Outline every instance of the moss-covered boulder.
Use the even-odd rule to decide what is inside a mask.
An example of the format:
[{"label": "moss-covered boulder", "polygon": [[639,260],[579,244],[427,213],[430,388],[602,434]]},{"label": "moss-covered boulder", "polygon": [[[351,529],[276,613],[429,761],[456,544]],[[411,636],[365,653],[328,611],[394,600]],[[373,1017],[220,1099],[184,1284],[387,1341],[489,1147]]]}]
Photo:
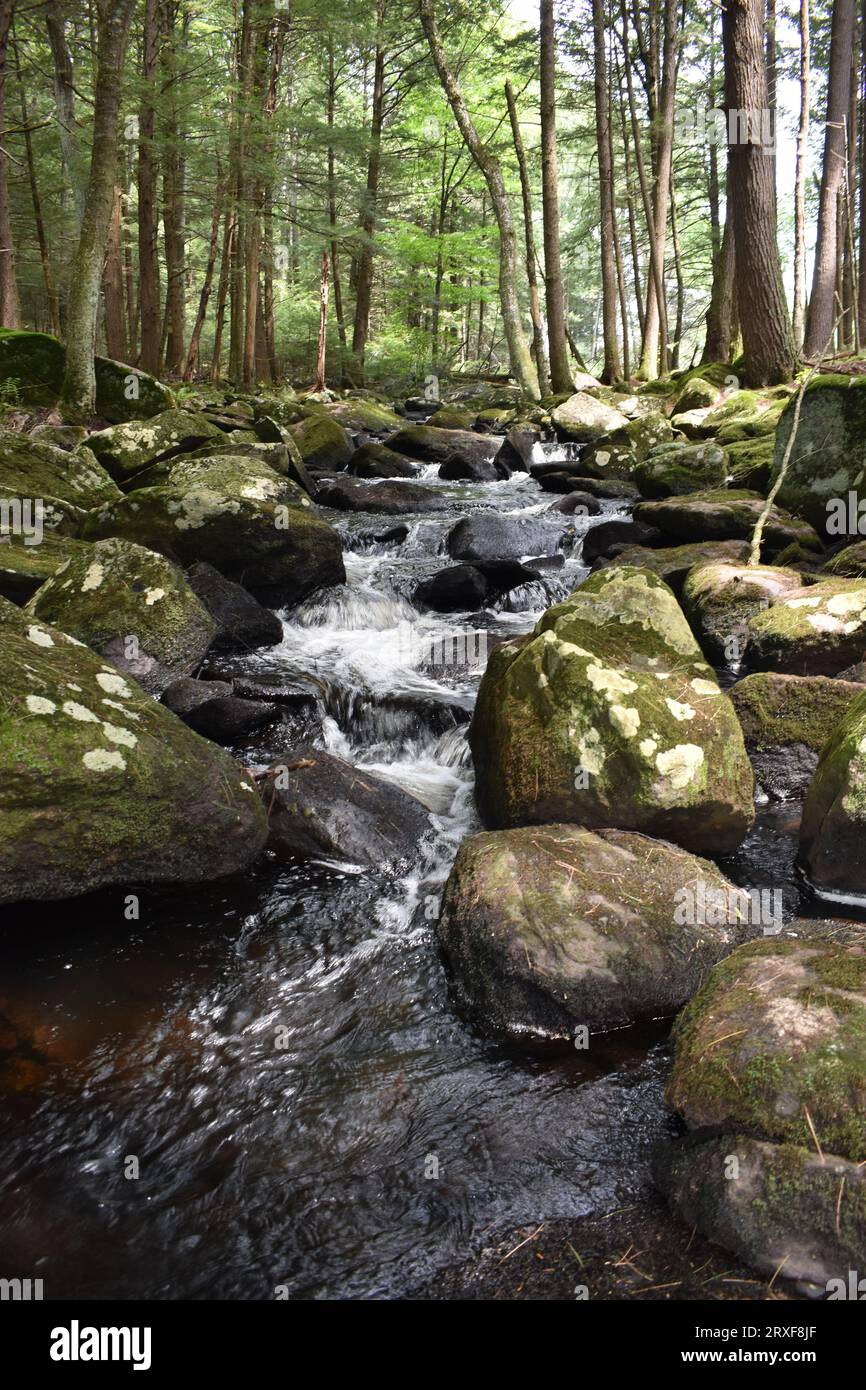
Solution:
[{"label": "moss-covered boulder", "polygon": [[88,445],[104,468],[118,481],[125,481],[152,463],[200,448],[210,440],[221,446],[225,438],[224,432],[202,415],[179,410],[167,410],[148,420],[116,425],[90,435]]},{"label": "moss-covered boulder", "polygon": [[821,567],[822,572],[836,576],[855,578],[866,578],[866,541],[860,541],[846,547],[828,559]]},{"label": "moss-covered boulder", "polygon": [[759,783],[774,800],[805,795],[818,763],[820,752],[838,724],[864,692],[864,686],[856,682],[822,676],[806,677],[768,672],[756,672],[735,683],[729,693],[742,728],[747,749]]},{"label": "moss-covered boulder", "polygon": [[786,941],[765,939],[744,944],[713,969],[705,986],[685,1008],[674,1028],[674,1059],[666,1096],[692,1131],[745,1132],[766,1140],[814,1148],[858,1162],[866,1161],[866,947],[810,940]]},{"label": "moss-covered boulder", "polygon": [[844,899],[866,895],[866,696],[865,692],[851,704],[822,749],[818,766],[805,799],[800,831],[802,860],[811,883],[823,893]]},{"label": "moss-covered boulder", "polygon": [[387,438],[386,445],[391,450],[420,462],[441,464],[455,456],[470,462],[487,462],[493,459],[499,447],[494,438],[469,431],[447,428],[436,428],[429,425],[405,425]]},{"label": "moss-covered boulder", "polygon": [[768,492],[775,447],[773,435],[763,438],[726,443],[725,447],[728,461],[729,476],[733,487],[752,490],[764,495]]},{"label": "moss-covered boulder", "polygon": [[252,780],[230,756],[199,738],[119,670],[85,646],[0,599],[0,687],[0,901],[45,900],[74,896],[110,884],[207,882],[216,877],[244,871],[260,854],[267,836],[267,818]]},{"label": "moss-covered boulder", "polygon": [[22,605],[68,560],[78,553],[88,553],[92,547],[87,543],[46,531],[38,543],[29,545],[23,537],[16,535],[0,535],[0,596]]},{"label": "moss-covered boulder", "polygon": [[862,1269],[866,1238],[866,1170],[848,1160],[815,1151],[813,1147],[762,1142],[745,1133],[733,1133],[697,1142],[689,1138],[665,1145],[655,1163],[655,1177],[672,1208],[684,1222],[765,1275],[809,1284],[832,1299],[863,1298],[856,1272],[851,1293],[851,1273]]},{"label": "moss-covered boulder", "polygon": [[800,591],[803,582],[799,572],[762,565],[754,566],[711,563],[696,566],[687,576],[682,591],[682,605],[706,657],[715,664],[726,662],[736,668],[744,655],[748,634],[747,621],[784,595]]},{"label": "moss-covered boulder", "polygon": [[704,659],[670,588],[648,571],[622,568],[598,571],[565,601],[546,611],[529,637],[504,644],[493,652],[483,678],[469,736],[476,772],[476,797],[486,825],[498,827],[566,820],[590,827],[614,826],[664,836],[695,852],[725,853],[739,845],[753,821],[753,776],[734,711]]},{"label": "moss-covered boulder", "polygon": [[711,382],[700,376],[694,376],[687,383],[674,402],[671,413],[674,415],[713,407],[719,399],[720,391],[718,387]]},{"label": "moss-covered boulder", "polygon": [[120,491],[86,445],[70,451],[10,430],[1,430],[0,435],[0,496],[7,498],[54,499],[72,504],[74,508],[84,511],[120,497]]},{"label": "moss-covered boulder", "polygon": [[335,421],[345,430],[377,436],[384,436],[401,427],[402,419],[394,411],[381,403],[372,399],[350,398],[325,406],[325,410],[328,416]]},{"label": "moss-covered boulder", "polygon": [[752,670],[772,670],[802,675],[832,675],[857,662],[866,648],[866,580],[834,578],[803,586],[774,598],[769,608],[749,619],[747,657]]},{"label": "moss-covered boulder", "polygon": [[475,421],[477,412],[470,410],[462,410],[455,407],[442,406],[429,417],[426,423],[432,428],[448,429],[471,430]]},{"label": "moss-covered boulder", "polygon": [[596,396],[583,391],[578,391],[552,410],[551,419],[558,439],[565,442],[588,443],[623,427],[627,424],[629,418],[618,410],[606,404]]},{"label": "moss-covered boulder", "polygon": [[716,403],[704,420],[704,428],[707,433],[714,433],[733,423],[755,418],[768,407],[758,393],[750,390],[735,390]]},{"label": "moss-covered boulder", "polygon": [[[819,531],[824,532],[828,521],[828,504],[835,498],[846,498],[850,490],[865,498],[864,473],[866,466],[866,376],[817,375],[804,391],[797,434],[784,481],[778,494],[779,504],[806,517]],[[794,400],[783,410],[776,433],[773,479],[779,474],[793,426],[796,405]]]},{"label": "moss-covered boulder", "polygon": [[[65,349],[61,343],[50,335],[21,330],[0,329],[0,380],[14,389],[20,403],[30,405],[53,405],[57,400],[61,390],[65,368]],[[96,414],[105,419],[116,421],[147,418],[173,406],[174,400],[171,391],[152,376],[128,365],[105,358],[96,357]]]},{"label": "moss-covered boulder", "polygon": [[[599,562],[597,568],[611,568],[634,567],[648,569],[672,588],[675,594],[680,593],[688,574],[695,566],[708,563],[730,564],[737,565],[747,561],[750,546],[746,542],[730,541],[695,543],[671,547],[638,545],[628,546],[613,557]],[[660,534],[652,528],[652,535]]]},{"label": "moss-covered boulder", "polygon": [[352,456],[353,447],[344,428],[327,414],[317,414],[309,416],[290,427],[289,433],[298,449],[305,469],[316,471],[329,470],[338,471],[346,466]]},{"label": "moss-covered boulder", "polygon": [[676,437],[675,432],[669,420],[659,412],[653,411],[629,420],[625,426],[611,435],[611,443],[630,445],[639,461],[644,459],[654,450],[673,443]]},{"label": "moss-covered boulder", "polygon": [[637,464],[633,475],[644,498],[659,498],[690,494],[725,485],[727,477],[727,461],[724,449],[712,443],[687,445],[668,444],[653,450],[648,457]]},{"label": "moss-covered boulder", "polygon": [[298,486],[261,464],[244,457],[222,456],[212,459],[181,459],[172,466],[167,482],[131,492],[120,501],[91,512],[85,530],[88,540],[120,535],[187,565],[203,559],[272,607],[295,603],[317,589],[345,581],[340,539],[336,532],[315,514],[309,499]]},{"label": "moss-covered boulder", "polygon": [[[679,541],[698,540],[750,539],[756,524],[765,506],[765,499],[758,494],[742,489],[719,490],[696,493],[686,496],[638,503],[634,514]],[[818,537],[811,525],[773,506],[763,532],[764,547],[777,550],[794,542],[813,548],[821,546]]]},{"label": "moss-covered boulder", "polygon": [[402,477],[407,478],[417,477],[421,471],[421,465],[408,459],[382,444],[370,443],[359,447],[353,456],[348,468],[350,475],[360,478],[370,479]]},{"label": "moss-covered boulder", "polygon": [[589,445],[581,452],[579,464],[572,465],[588,476],[603,479],[631,480],[640,460],[640,456],[634,444],[630,442],[614,443],[605,438],[600,441]]},{"label": "moss-covered boulder", "polygon": [[[578,1028],[599,1032],[675,1011],[698,989],[711,966],[748,935],[746,895],[731,885],[712,864],[664,842],[610,828],[596,833],[573,825],[555,824],[477,834],[462,843],[446,887],[438,931],[460,1008],[485,1033],[518,1042],[574,1039]],[[706,914],[697,906],[694,914],[682,910],[687,893],[699,883],[726,902],[728,913]],[[722,919],[710,925],[707,915]]]},{"label": "moss-covered boulder", "polygon": [[51,623],[111,660],[119,669],[133,676],[146,690],[158,694],[173,681],[192,672],[199,665],[217,633],[218,626],[188,584],[181,570],[166,558],[129,541],[113,537],[78,549],[27,603],[26,612],[42,622]]}]

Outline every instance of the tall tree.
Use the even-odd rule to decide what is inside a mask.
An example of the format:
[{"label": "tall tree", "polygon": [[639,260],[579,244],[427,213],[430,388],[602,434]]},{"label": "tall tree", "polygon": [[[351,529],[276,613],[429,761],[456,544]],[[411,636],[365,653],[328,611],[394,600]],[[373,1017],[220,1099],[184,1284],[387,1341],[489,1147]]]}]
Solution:
[{"label": "tall tree", "polygon": [[800,0],[800,48],[799,71],[800,103],[796,150],[794,223],[795,235],[793,316],[792,314],[794,349],[798,352],[802,349],[805,317],[806,252],[806,204],[805,195],[810,109],[811,50],[810,27],[810,0]]},{"label": "tall tree", "polygon": [[16,270],[16,253],[12,227],[8,177],[8,158],[5,147],[6,137],[6,85],[10,37],[15,5],[15,0],[0,0],[0,326],[15,328],[20,326],[20,309]]},{"label": "tall tree", "polygon": [[855,0],[834,0],[832,20],[823,163],[819,201],[817,235],[811,295],[806,321],[803,350],[807,358],[816,356],[827,344],[837,315],[835,305],[838,266],[842,248],[839,244],[839,202],[845,179],[846,155],[846,130],[849,106],[849,90],[854,29]]},{"label": "tall tree", "polygon": [[96,400],[95,349],[98,318],[100,280],[105,257],[114,198],[118,145],[118,121],[123,79],[123,63],[135,0],[97,0],[97,52],[92,147],[84,210],[77,250],[74,258],[66,327],[66,366],[61,396],[70,419],[87,419],[95,413]]},{"label": "tall tree", "polygon": [[489,147],[480,139],[460,89],[448,63],[435,17],[433,0],[420,0],[421,19],[433,62],[462,136],[487,185],[498,226],[500,247],[499,291],[503,325],[508,346],[511,372],[524,392],[533,399],[540,399],[538,378],[521,325],[518,289],[516,235],[513,215],[499,160]]},{"label": "tall tree", "polygon": [[600,239],[602,285],[602,311],[604,364],[601,379],[609,384],[622,376],[617,335],[617,307],[618,285],[615,244],[613,168],[609,113],[609,100],[605,38],[605,0],[593,0],[594,68],[595,112],[598,155],[598,174],[601,218]]},{"label": "tall tree", "polygon": [[567,343],[563,278],[561,269],[559,187],[556,124],[556,47],[554,13],[554,0],[540,0],[540,103],[543,230],[545,273],[545,299],[547,318],[551,389],[555,394],[573,390]]},{"label": "tall tree", "polygon": [[[533,350],[541,391],[546,392],[550,383],[539,297],[536,266],[537,256],[533,227],[531,190],[527,162],[513,90],[510,81],[505,83],[505,92],[520,177],[523,204],[526,258],[526,271],[529,290],[529,304],[533,335]],[[573,385],[569,377],[569,385],[554,390],[571,390]]]},{"label": "tall tree", "polygon": [[793,372],[794,356],[776,238],[775,197],[772,174],[773,166],[762,141],[766,133],[761,115],[768,110],[767,77],[764,49],[764,0],[727,0],[722,19],[725,72],[725,107],[728,112],[746,113],[750,121],[749,139],[741,139],[741,122],[728,120],[728,199],[732,211],[739,299],[749,310],[742,315],[745,380],[752,385],[774,384],[788,379]]}]

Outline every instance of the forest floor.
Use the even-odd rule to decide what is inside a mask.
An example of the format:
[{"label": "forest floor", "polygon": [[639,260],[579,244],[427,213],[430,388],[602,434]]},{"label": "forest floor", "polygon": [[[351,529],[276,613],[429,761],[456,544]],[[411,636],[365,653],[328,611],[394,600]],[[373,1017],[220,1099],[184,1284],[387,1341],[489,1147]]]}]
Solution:
[{"label": "forest floor", "polygon": [[723,1250],[674,1218],[661,1198],[652,1198],[607,1214],[576,1221],[560,1221],[519,1229],[464,1262],[438,1275],[435,1280],[412,1295],[420,1300],[576,1300],[580,1286],[585,1286],[590,1300],[637,1301],[707,1300],[712,1301],[796,1300],[801,1297],[790,1283],[761,1279]]}]

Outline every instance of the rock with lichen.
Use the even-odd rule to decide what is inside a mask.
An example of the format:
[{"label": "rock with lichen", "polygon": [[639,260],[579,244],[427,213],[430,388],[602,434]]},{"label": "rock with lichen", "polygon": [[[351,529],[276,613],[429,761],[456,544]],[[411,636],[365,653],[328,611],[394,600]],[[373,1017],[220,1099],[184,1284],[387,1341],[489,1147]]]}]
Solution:
[{"label": "rock with lichen", "polygon": [[802,590],[802,579],[797,571],[762,565],[751,566],[720,563],[698,564],[687,576],[682,591],[682,605],[705,655],[713,662],[726,662],[736,666],[744,655],[748,633],[747,621],[784,595]]},{"label": "rock with lichen", "polygon": [[864,692],[852,703],[835,728],[824,746],[804,803],[800,834],[801,859],[811,883],[823,893],[837,896],[843,900],[850,896],[861,897],[866,893],[866,696]]},{"label": "rock with lichen", "polygon": [[767,609],[748,619],[747,661],[752,670],[772,670],[802,675],[833,675],[859,660],[866,646],[866,580],[833,578],[781,592]]}]

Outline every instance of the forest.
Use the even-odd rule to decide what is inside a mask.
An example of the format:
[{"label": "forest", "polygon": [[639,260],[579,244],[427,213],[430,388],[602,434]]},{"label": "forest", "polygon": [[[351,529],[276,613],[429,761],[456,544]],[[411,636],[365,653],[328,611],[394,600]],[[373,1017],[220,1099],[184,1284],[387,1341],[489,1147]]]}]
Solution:
[{"label": "forest", "polygon": [[[669,1309],[653,1355],[672,1365],[712,1327],[799,1328],[796,1358],[827,1366],[843,1347],[830,1304],[866,1293],[866,870],[866,0],[172,0],[0,0],[0,1300],[141,1304],[148,1327],[52,1329],[51,1360],[119,1359],[158,1369],[168,1305],[328,1301],[590,1301],[633,1320],[622,1369],[647,1355],[640,1305]],[[736,1360],[785,1359],[758,1340]]]}]

